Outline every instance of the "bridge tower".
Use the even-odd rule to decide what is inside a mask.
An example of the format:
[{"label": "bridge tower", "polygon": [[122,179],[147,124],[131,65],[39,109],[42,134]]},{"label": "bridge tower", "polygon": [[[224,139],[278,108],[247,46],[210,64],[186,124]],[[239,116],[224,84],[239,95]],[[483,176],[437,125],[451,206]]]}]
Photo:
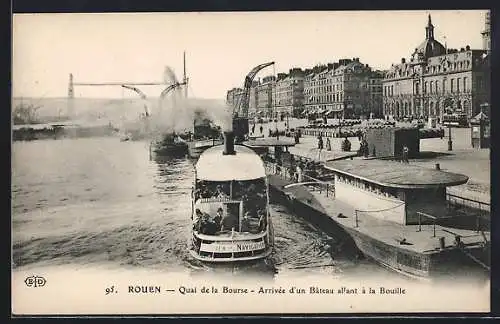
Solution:
[{"label": "bridge tower", "polygon": [[188,80],[189,80],[186,74],[186,53],[184,50],[183,55],[183,74],[184,92],[184,97],[187,98],[188,96]]},{"label": "bridge tower", "polygon": [[74,109],[74,90],[73,75],[71,72],[69,75],[68,95],[67,117],[73,117]]}]

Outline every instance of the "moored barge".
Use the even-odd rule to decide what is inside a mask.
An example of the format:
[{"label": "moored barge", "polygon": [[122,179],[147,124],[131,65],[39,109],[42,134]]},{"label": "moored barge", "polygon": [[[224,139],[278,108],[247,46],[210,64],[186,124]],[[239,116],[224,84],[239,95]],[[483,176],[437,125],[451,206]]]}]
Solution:
[{"label": "moored barge", "polygon": [[365,256],[390,269],[414,278],[430,278],[466,272],[472,268],[480,268],[489,272],[490,232],[484,228],[479,213],[461,214],[449,208],[446,196],[446,187],[463,184],[468,181],[468,177],[464,175],[385,160],[352,159],[326,162],[323,167],[330,173],[327,179],[309,179],[299,184],[284,180],[278,176],[271,177],[271,183],[275,189],[286,194],[301,213],[315,212],[332,221],[355,242],[356,246]]}]

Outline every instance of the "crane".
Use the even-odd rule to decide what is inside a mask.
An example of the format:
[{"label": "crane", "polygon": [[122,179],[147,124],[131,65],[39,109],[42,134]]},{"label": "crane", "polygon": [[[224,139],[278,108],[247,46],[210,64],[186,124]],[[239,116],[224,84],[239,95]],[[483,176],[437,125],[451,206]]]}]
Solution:
[{"label": "crane", "polygon": [[[131,86],[127,85],[122,85],[123,88],[129,89],[134,91],[139,94],[139,95],[141,99],[146,101],[147,99],[146,95],[140,90],[136,87]],[[149,110],[147,106],[147,104],[144,105],[145,112],[145,116],[148,117],[150,116],[150,114]]]},{"label": "crane", "polygon": [[[179,83],[180,82],[175,82],[162,91],[160,95],[160,101],[172,90],[182,85],[183,85],[187,84],[185,82]],[[136,87],[131,86],[127,85],[122,85],[123,88],[129,89],[134,91],[139,94],[139,95],[142,100],[147,100],[147,96],[139,89]],[[150,116],[150,113],[146,103],[144,107],[145,109],[145,116],[148,117]]]},{"label": "crane", "polygon": [[243,91],[236,104],[233,111],[233,130],[235,137],[236,141],[240,142],[244,140],[249,133],[248,116],[250,94],[250,90],[254,79],[258,72],[263,69],[267,67],[275,64],[275,62],[268,62],[259,65],[255,67],[246,75],[243,88]]},{"label": "crane", "polygon": [[181,86],[182,85],[186,85],[186,82],[176,82],[170,85],[161,92],[160,96],[160,100],[164,100],[162,99],[172,90],[176,88]]}]

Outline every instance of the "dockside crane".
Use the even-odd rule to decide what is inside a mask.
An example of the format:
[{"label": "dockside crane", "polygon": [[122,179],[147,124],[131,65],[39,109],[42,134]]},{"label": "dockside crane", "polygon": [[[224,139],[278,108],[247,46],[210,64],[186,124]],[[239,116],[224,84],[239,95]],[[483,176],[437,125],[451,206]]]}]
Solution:
[{"label": "dockside crane", "polygon": [[176,82],[170,85],[161,92],[160,96],[160,100],[164,100],[162,99],[171,91],[183,85],[186,85],[186,82]]},{"label": "dockside crane", "polygon": [[123,88],[129,89],[134,91],[139,95],[142,100],[146,101],[146,103],[144,105],[145,112],[145,116],[148,117],[150,116],[150,112],[148,107],[147,104],[147,97],[141,90],[136,87],[131,86],[127,85],[122,85]]},{"label": "dockside crane", "polygon": [[233,130],[236,142],[241,142],[245,140],[249,133],[248,115],[250,95],[250,90],[254,79],[258,72],[267,67],[275,64],[275,62],[267,62],[259,65],[255,67],[249,72],[245,78],[242,95],[240,95],[236,105],[235,106],[233,112]]}]

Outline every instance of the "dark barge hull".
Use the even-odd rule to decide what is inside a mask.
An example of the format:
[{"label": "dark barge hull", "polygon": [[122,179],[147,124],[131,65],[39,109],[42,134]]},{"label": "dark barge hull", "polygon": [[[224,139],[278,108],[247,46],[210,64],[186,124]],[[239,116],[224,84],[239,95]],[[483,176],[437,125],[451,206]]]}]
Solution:
[{"label": "dark barge hull", "polygon": [[[421,253],[402,248],[379,241],[365,234],[348,227],[343,227],[346,232],[352,237],[357,247],[363,254],[384,267],[415,279],[426,279],[444,277],[458,275],[467,275],[480,270],[476,264],[460,250],[456,248],[450,248],[441,250],[437,250],[427,253]],[[483,248],[479,247],[474,249],[467,250],[477,257],[484,253]]]},{"label": "dark barge hull", "polygon": [[[198,141],[194,140],[196,141],[189,141],[187,142],[188,148],[188,154],[190,158],[194,159],[198,159],[201,154],[206,150],[213,146],[220,145],[224,142],[221,140],[202,140]],[[205,144],[206,142],[206,145],[199,145],[201,144]]]},{"label": "dark barge hull", "polygon": [[162,145],[156,144],[152,144],[150,150],[151,154],[158,156],[185,157],[188,153],[188,148],[187,144],[183,143],[179,143],[181,144]]},{"label": "dark barge hull", "polygon": [[[311,203],[290,197],[270,180],[270,193],[280,201],[289,205],[293,212],[312,224],[316,225],[328,234],[342,239],[349,243],[362,255],[384,267],[413,279],[426,280],[442,277],[448,277],[456,275],[470,275],[474,273],[487,274],[487,271],[479,267],[472,259],[456,248],[437,250],[421,253],[385,243],[338,222],[331,216],[315,207]],[[477,248],[468,248],[469,253],[480,260],[488,259],[489,252],[479,245]],[[271,175],[271,179],[275,176]]]}]

